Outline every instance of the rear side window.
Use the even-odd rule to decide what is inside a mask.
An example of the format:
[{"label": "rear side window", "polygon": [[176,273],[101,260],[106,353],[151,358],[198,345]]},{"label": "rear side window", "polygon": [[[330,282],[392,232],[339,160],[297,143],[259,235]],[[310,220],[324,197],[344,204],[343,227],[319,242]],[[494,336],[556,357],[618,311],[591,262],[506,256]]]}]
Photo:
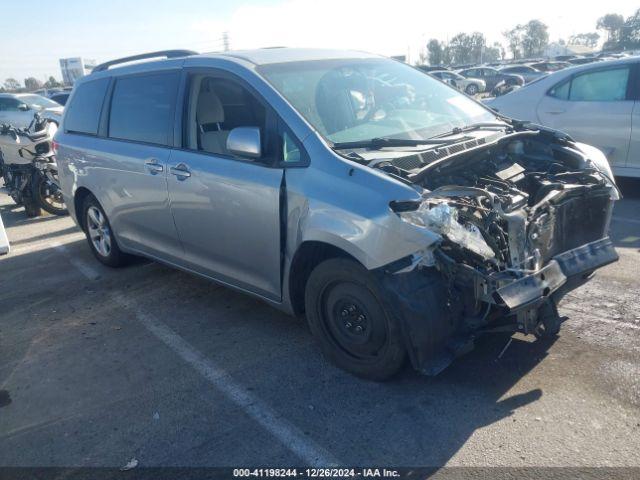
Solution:
[{"label": "rear side window", "polygon": [[584,73],[576,76],[553,87],[547,94],[561,100],[578,101],[621,101],[626,99],[627,86],[629,77],[629,67],[610,69]]},{"label": "rear side window", "polygon": [[121,78],[117,79],[114,89],[109,120],[109,137],[111,138],[165,145],[169,145],[172,129],[174,108],[179,76],[177,72],[165,73]]},{"label": "rear side window", "polygon": [[620,68],[583,74],[573,79],[569,96],[569,100],[578,101],[618,101],[625,100],[626,96],[629,73],[629,68]]},{"label": "rear side window", "polygon": [[102,105],[109,82],[109,78],[104,78],[97,80],[83,83],[78,86],[72,101],[66,108],[65,120],[64,127],[67,132],[96,135],[98,131],[98,127],[101,113]]}]

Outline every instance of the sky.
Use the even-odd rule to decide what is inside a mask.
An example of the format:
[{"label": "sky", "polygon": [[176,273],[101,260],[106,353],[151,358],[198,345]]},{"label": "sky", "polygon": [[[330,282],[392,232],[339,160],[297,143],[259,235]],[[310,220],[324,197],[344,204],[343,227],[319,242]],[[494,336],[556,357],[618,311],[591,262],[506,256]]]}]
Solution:
[{"label": "sky", "polygon": [[538,19],[549,25],[550,41],[580,33],[595,31],[596,19],[607,13],[619,13],[626,17],[640,7],[640,0],[609,0],[605,2],[546,0],[526,1],[491,1],[463,0],[430,2],[426,0],[262,0],[240,1],[198,0],[71,0],[18,2],[14,0],[0,0],[2,42],[0,48],[0,83],[10,76],[22,81],[30,75],[44,81],[50,75],[61,78],[58,59],[77,56],[103,61],[143,52],[179,48],[208,52],[222,50],[222,32],[228,32],[230,47],[236,49],[276,46],[342,48],[363,50],[384,55],[409,55],[409,60],[416,60],[419,52],[430,38],[445,40],[461,32],[481,31],[491,44],[496,41],[506,43],[501,32],[532,19]]}]

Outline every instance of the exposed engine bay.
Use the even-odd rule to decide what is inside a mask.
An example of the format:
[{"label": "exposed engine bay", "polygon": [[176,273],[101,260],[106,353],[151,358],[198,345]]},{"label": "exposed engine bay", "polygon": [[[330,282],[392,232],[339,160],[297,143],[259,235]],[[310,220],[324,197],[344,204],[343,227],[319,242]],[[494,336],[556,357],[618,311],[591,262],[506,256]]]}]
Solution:
[{"label": "exposed engine bay", "polygon": [[556,254],[603,237],[606,233],[613,184],[599,169],[588,164],[584,154],[568,146],[549,143],[547,137],[541,140],[532,134],[494,145],[447,161],[435,162],[413,178],[428,191],[423,195],[423,200],[412,212],[407,205],[401,215],[406,221],[434,229],[445,237],[442,249],[455,260],[477,268],[486,273],[506,270],[523,273],[537,270]]},{"label": "exposed engine bay", "polygon": [[617,189],[612,179],[569,139],[556,137],[548,132],[522,131],[505,135],[499,140],[429,162],[418,168],[402,169],[403,158],[380,165],[385,171],[423,188],[421,202],[392,202],[391,207],[406,223],[438,233],[443,239],[414,259],[412,268],[437,269],[448,281],[448,323],[456,326],[439,329],[450,333],[486,328],[492,319],[508,319],[513,330],[536,334],[540,328],[554,329],[560,322],[556,306],[562,295],[587,280],[595,269],[618,259],[607,233],[614,200],[618,198]]}]

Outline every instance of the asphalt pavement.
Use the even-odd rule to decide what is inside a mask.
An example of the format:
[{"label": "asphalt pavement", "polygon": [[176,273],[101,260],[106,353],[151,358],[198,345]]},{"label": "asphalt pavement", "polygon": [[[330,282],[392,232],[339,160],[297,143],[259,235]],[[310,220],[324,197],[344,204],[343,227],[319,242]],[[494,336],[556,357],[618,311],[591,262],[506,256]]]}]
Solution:
[{"label": "asphalt pavement", "polygon": [[626,198],[617,204],[611,230],[621,261],[600,270],[591,282],[570,294],[561,305],[561,314],[569,317],[557,339],[548,342],[518,337],[499,359],[508,337],[493,335],[481,340],[476,349],[436,377],[423,377],[408,368],[394,381],[376,384],[353,377],[324,361],[305,323],[235,291],[152,262],[141,261],[124,269],[111,270],[97,263],[72,219],[48,216],[30,219],[0,190],[0,210],[13,251],[0,259],[0,466],[123,466],[134,459],[139,466],[387,465],[392,466],[640,466],[640,182],[622,182]]}]

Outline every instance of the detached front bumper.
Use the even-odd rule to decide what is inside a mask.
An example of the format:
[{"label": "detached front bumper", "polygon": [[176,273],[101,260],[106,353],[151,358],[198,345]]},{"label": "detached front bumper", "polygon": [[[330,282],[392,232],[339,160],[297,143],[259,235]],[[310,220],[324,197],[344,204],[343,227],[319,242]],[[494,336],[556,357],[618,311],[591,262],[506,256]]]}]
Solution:
[{"label": "detached front bumper", "polygon": [[554,256],[546,266],[536,272],[505,284],[505,279],[496,278],[493,282],[496,288],[492,291],[487,289],[484,300],[508,308],[512,313],[537,306],[551,297],[557,302],[564,294],[585,282],[594,270],[619,260],[610,237],[606,237]]}]

